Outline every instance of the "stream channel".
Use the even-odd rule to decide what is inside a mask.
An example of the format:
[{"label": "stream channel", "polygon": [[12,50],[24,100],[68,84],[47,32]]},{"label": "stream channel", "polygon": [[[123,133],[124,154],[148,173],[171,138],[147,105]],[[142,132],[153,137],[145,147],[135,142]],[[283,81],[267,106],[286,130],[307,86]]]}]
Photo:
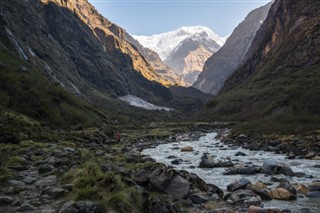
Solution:
[{"label": "stream channel", "polygon": [[[228,170],[228,168],[199,168],[199,164],[201,160],[201,156],[205,153],[219,159],[230,158],[234,164],[241,163],[252,165],[262,166],[265,160],[272,159],[287,164],[295,172],[304,172],[306,175],[302,177],[292,177],[281,175],[275,175],[279,178],[286,178],[292,183],[296,183],[308,185],[315,180],[320,180],[320,168],[314,165],[320,165],[320,160],[294,159],[291,160],[287,159],[285,155],[277,154],[271,152],[259,151],[252,151],[238,147],[225,145],[220,140],[216,138],[217,133],[208,133],[194,141],[184,141],[159,145],[155,147],[143,150],[143,154],[150,156],[158,162],[171,166],[178,170],[185,170],[196,174],[201,178],[208,183],[214,184],[226,192],[227,185],[238,179],[244,177],[254,183],[258,181],[271,184],[268,188],[275,188],[279,183],[270,181],[271,176],[265,174],[245,175],[223,175],[224,172]],[[292,213],[299,212],[299,209],[304,208],[308,208],[315,213],[320,213],[320,199],[308,198],[299,194],[297,200],[292,201],[272,200],[263,202],[264,207],[277,207],[281,209],[290,209]],[[167,159],[171,154],[183,160],[179,165],[172,165],[171,163],[173,159]],[[192,152],[181,152],[181,148],[188,146],[194,147]],[[238,151],[245,153],[247,156],[235,156]]]}]

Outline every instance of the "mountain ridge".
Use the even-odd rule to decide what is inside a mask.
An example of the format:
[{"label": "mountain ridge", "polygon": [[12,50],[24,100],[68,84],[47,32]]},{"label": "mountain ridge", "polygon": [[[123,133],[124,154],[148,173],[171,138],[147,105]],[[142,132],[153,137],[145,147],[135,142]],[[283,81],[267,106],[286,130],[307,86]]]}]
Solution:
[{"label": "mountain ridge", "polygon": [[228,78],[236,69],[241,63],[246,53],[250,47],[252,41],[263,20],[265,20],[269,9],[271,5],[271,3],[256,9],[250,12],[246,17],[234,30],[228,38],[224,46],[220,49],[205,62],[203,68],[202,72],[200,73],[196,82],[194,82],[193,87],[197,88],[203,92],[214,95],[217,95],[220,89],[223,87],[224,83]]},{"label": "mountain ridge", "polygon": [[265,21],[258,31],[254,39],[250,48],[245,56],[246,60],[228,80],[222,89],[220,95],[213,99],[207,104],[207,108],[203,114],[212,118],[220,118],[238,120],[247,120],[252,121],[243,125],[252,132],[281,132],[292,133],[318,129],[320,121],[319,113],[320,107],[320,80],[320,39],[319,30],[320,12],[316,9],[320,7],[320,2],[308,0],[304,1],[294,1],[284,0],[282,1],[277,1],[273,4]]}]

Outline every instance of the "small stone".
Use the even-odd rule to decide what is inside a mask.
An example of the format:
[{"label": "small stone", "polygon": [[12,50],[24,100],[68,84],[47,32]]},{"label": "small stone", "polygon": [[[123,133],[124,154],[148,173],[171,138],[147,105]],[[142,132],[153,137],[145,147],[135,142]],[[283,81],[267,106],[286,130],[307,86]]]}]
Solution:
[{"label": "small stone", "polygon": [[189,146],[187,147],[185,147],[181,148],[181,152],[192,152],[193,151],[193,147]]},{"label": "small stone", "polygon": [[92,201],[69,201],[64,204],[59,211],[59,213],[74,213],[78,212],[85,213],[102,213],[104,212],[102,207],[96,203]]},{"label": "small stone", "polygon": [[48,173],[54,170],[54,167],[48,164],[43,164],[39,166],[38,169],[39,174],[43,174]]},{"label": "small stone", "polygon": [[38,178],[37,177],[27,176],[25,178],[24,177],[22,181],[27,184],[31,184],[38,180]]},{"label": "small stone", "polygon": [[267,187],[264,183],[257,181],[253,186],[258,189],[267,189]]},{"label": "small stone", "polygon": [[11,179],[7,181],[9,182],[8,183],[11,185],[18,187],[22,187],[22,188],[26,186],[26,184],[24,182],[16,180]]},{"label": "small stone", "polygon": [[306,196],[310,198],[320,198],[320,191],[312,191],[314,192],[309,192]]},{"label": "small stone", "polygon": [[312,213],[311,209],[307,208],[303,208],[299,210],[299,213]]},{"label": "small stone", "polygon": [[14,199],[14,198],[7,196],[0,196],[0,205],[6,204],[4,205],[8,204],[9,204],[9,205],[13,203]]},{"label": "small stone", "polygon": [[296,187],[296,191],[301,194],[306,194],[310,191],[309,190],[306,186],[302,184],[298,184]]},{"label": "small stone", "polygon": [[320,191],[320,182],[315,182],[311,184],[308,186],[309,191]]},{"label": "small stone", "polygon": [[176,159],[172,161],[171,160],[171,164],[176,165],[178,165],[184,161],[181,159]]},{"label": "small stone", "polygon": [[244,178],[241,179],[236,181],[235,181],[227,186],[227,190],[233,192],[239,189],[243,189],[249,184],[250,184],[252,183],[248,180]]},{"label": "small stone", "polygon": [[239,151],[234,155],[237,156],[248,156],[246,154],[240,151]]},{"label": "small stone", "polygon": [[305,157],[306,159],[310,159],[316,156],[316,153],[314,152],[310,152],[306,154]]},{"label": "small stone", "polygon": [[248,213],[268,213],[267,210],[264,209],[258,206],[250,206],[248,210]]},{"label": "small stone", "polygon": [[286,189],[282,188],[275,188],[268,192],[268,194],[271,198],[275,199],[284,200],[295,200],[296,198],[296,196]]},{"label": "small stone", "polygon": [[209,198],[201,195],[195,194],[190,195],[189,197],[192,201],[192,202],[196,204],[200,204],[205,203],[209,201]]},{"label": "small stone", "polygon": [[17,209],[20,211],[35,210],[36,208],[34,206],[27,202],[23,202],[19,208]]}]

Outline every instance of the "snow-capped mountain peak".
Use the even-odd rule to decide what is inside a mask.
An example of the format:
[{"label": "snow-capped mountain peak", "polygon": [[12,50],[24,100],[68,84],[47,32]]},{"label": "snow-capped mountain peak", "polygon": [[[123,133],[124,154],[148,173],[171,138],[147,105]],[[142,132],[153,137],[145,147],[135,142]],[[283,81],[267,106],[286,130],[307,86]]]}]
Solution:
[{"label": "snow-capped mountain peak", "polygon": [[203,26],[195,26],[187,27],[183,26],[183,27],[168,32],[150,36],[144,36],[132,35],[137,40],[144,46],[157,52],[162,60],[165,60],[170,54],[179,44],[183,40],[193,37],[201,37],[211,39],[221,46],[225,43],[225,39],[221,37],[208,28]]}]

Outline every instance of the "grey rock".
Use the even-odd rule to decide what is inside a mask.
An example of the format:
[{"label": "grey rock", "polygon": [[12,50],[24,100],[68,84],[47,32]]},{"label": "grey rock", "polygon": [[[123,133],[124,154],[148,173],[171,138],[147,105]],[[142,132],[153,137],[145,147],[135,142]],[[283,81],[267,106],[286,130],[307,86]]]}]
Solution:
[{"label": "grey rock", "polygon": [[169,156],[165,158],[169,159],[173,159],[178,158],[176,156],[172,155]]},{"label": "grey rock", "polygon": [[51,165],[47,164],[43,164],[39,166],[38,169],[39,174],[43,174],[48,173],[54,170],[54,167]]},{"label": "grey rock", "polygon": [[190,183],[185,179],[183,178],[179,175],[175,175],[168,185],[165,189],[164,191],[170,195],[175,199],[180,199],[186,196],[189,192],[190,187]]},{"label": "grey rock", "polygon": [[171,160],[171,164],[176,165],[178,165],[184,161],[181,159],[176,159],[172,161]]},{"label": "grey rock", "polygon": [[232,167],[235,165],[231,162],[233,161],[227,160],[217,160],[205,159],[203,158],[200,163],[199,166],[201,168],[209,168],[226,167]]},{"label": "grey rock", "polygon": [[320,183],[318,182],[317,182],[310,184],[308,187],[309,191],[320,191]]},{"label": "grey rock", "polygon": [[293,171],[290,167],[283,163],[279,163],[275,160],[274,160],[268,159],[270,160],[265,160],[263,165],[262,168],[262,173],[268,174],[270,175],[277,174],[281,174],[289,176],[294,176],[294,172]]},{"label": "grey rock", "polygon": [[17,187],[21,187],[22,188],[26,186],[27,185],[23,182],[18,180],[11,179],[7,181],[8,183],[9,184]]},{"label": "grey rock", "polygon": [[280,184],[275,188],[284,188],[286,189],[295,195],[297,192],[294,186],[292,186],[289,182],[285,181],[284,182],[280,182]]},{"label": "grey rock", "polygon": [[246,154],[240,151],[239,151],[234,155],[237,156],[248,156]]},{"label": "grey rock", "polygon": [[43,192],[42,190],[41,195],[47,194],[48,195],[55,199],[63,196],[66,195],[67,191],[65,189],[57,187],[53,188],[47,187],[49,188],[46,188]]},{"label": "grey rock", "polygon": [[196,204],[200,204],[205,203],[209,201],[209,198],[202,195],[194,194],[190,195],[189,197],[192,201],[192,202]]},{"label": "grey rock", "polygon": [[233,192],[239,189],[243,189],[249,184],[250,184],[252,183],[248,180],[244,178],[241,179],[236,181],[235,181],[227,186],[227,190]]},{"label": "grey rock", "polygon": [[160,213],[168,213],[169,211],[169,210],[166,205],[166,204],[158,200],[156,201],[154,201],[150,203],[148,208],[149,210],[149,212]]},{"label": "grey rock", "polygon": [[320,198],[320,191],[312,191],[314,192],[309,192],[306,196],[310,198]]},{"label": "grey rock", "polygon": [[0,205],[4,205],[9,204],[9,205],[13,203],[14,199],[14,198],[7,196],[0,196]]},{"label": "grey rock", "polygon": [[59,213],[104,213],[104,211],[103,207],[92,201],[69,201],[64,204],[59,211]]},{"label": "grey rock", "polygon": [[227,199],[227,203],[234,205],[238,205],[244,203],[245,207],[250,207],[251,205],[260,206],[262,201],[260,197],[250,190],[237,190]]},{"label": "grey rock", "polygon": [[63,148],[64,151],[68,153],[74,153],[75,151],[75,149],[70,147],[67,147]]},{"label": "grey rock", "polygon": [[105,164],[101,166],[102,171],[105,172],[112,171],[112,167],[111,164]]},{"label": "grey rock", "polygon": [[249,175],[253,175],[258,173],[258,169],[256,167],[252,166],[248,167],[247,167],[235,169],[231,169],[227,171],[224,173],[222,174],[225,175],[233,175],[238,174]]},{"label": "grey rock", "polygon": [[216,186],[217,185],[211,184],[207,184],[208,188],[208,193],[213,194],[217,194],[219,198],[220,198],[222,199],[224,195],[224,194],[223,190]]},{"label": "grey rock", "polygon": [[18,207],[18,211],[21,211],[34,210],[36,209],[34,206],[27,202],[23,202],[19,208]]},{"label": "grey rock", "polygon": [[299,213],[312,213],[311,209],[307,208],[303,208],[299,210]]},{"label": "grey rock", "polygon": [[32,176],[26,176],[25,179],[24,177],[22,181],[27,184],[31,184],[38,180],[38,177]]}]

